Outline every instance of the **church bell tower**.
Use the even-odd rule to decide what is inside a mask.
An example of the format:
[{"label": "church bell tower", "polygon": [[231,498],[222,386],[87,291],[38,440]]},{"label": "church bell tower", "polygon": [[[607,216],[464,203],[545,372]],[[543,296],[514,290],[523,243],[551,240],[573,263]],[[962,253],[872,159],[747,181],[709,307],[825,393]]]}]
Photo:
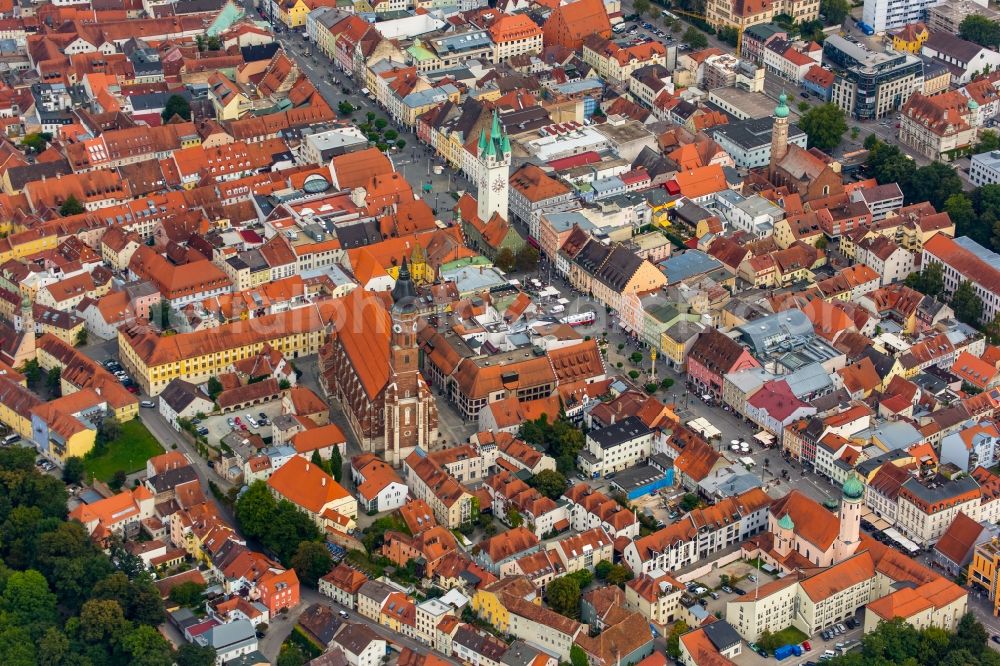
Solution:
[{"label": "church bell tower", "polygon": [[419,315],[417,307],[417,292],[404,257],[395,286],[392,291],[393,304],[390,311],[392,331],[390,337],[390,375],[385,394],[385,460],[394,466],[398,466],[418,446],[427,451],[438,441],[436,402],[419,369],[419,350],[417,336]]}]

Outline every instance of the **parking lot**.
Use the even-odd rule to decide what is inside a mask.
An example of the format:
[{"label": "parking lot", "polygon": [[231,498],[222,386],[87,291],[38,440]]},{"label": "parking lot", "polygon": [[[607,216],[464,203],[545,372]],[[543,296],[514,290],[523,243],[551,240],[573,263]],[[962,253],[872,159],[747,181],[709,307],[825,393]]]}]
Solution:
[{"label": "parking lot", "polygon": [[[222,438],[235,430],[243,430],[248,433],[259,434],[263,439],[271,436],[271,423],[273,419],[281,414],[281,400],[273,400],[272,401],[238,412],[207,417],[200,422],[198,426],[209,431],[205,436],[211,445],[216,445]],[[267,418],[267,425],[260,425],[254,426],[249,420],[248,415],[258,422],[260,413],[264,413]]]}]

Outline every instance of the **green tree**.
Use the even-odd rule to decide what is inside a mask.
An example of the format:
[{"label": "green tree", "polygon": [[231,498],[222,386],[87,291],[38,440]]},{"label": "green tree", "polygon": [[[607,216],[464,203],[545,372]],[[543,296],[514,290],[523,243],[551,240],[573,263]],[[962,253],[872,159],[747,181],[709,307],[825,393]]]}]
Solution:
[{"label": "green tree", "polygon": [[739,39],[739,33],[736,28],[728,27],[723,27],[718,30],[717,35],[720,40],[734,47],[737,46]]},{"label": "green tree", "polygon": [[7,576],[0,602],[0,616],[5,624],[25,629],[34,637],[40,637],[47,629],[55,624],[58,618],[57,599],[49,588],[48,582],[40,572],[30,569],[26,571],[14,571]]},{"label": "green tree", "polygon": [[850,131],[852,140],[857,140],[858,137],[860,133],[860,128],[856,126],[852,126]]},{"label": "green tree", "polygon": [[961,321],[972,326],[978,325],[983,312],[983,304],[981,299],[975,292],[973,285],[970,281],[964,280],[956,289],[952,296],[950,304],[957,318]]},{"label": "green tree", "polygon": [[637,365],[642,362],[643,358],[643,354],[637,351],[631,353],[629,358],[632,363]]},{"label": "green tree", "polygon": [[123,636],[121,643],[124,652],[128,654],[130,658],[129,663],[138,666],[173,666],[173,655],[170,645],[160,632],[153,626],[143,624],[136,627]]},{"label": "green tree", "polygon": [[68,662],[67,658],[70,652],[70,644],[69,640],[61,630],[55,627],[50,627],[38,642],[37,657],[37,662],[38,666],[59,666]]},{"label": "green tree", "polygon": [[396,140],[399,136],[397,131],[392,129],[388,129],[383,134],[384,138],[390,142]]},{"label": "green tree", "polygon": [[681,654],[679,640],[681,635],[687,632],[689,627],[684,620],[679,620],[674,623],[666,640],[666,648],[667,654],[676,659],[680,657]]},{"label": "green tree", "polygon": [[820,13],[824,15],[826,20],[827,25],[835,25],[842,24],[849,13],[851,6],[848,0],[821,0],[820,5]]},{"label": "green tree", "polygon": [[693,493],[685,493],[681,499],[680,504],[681,509],[688,512],[693,510],[699,506],[700,501],[697,495]]},{"label": "green tree", "polygon": [[691,25],[684,33],[682,40],[691,46],[692,49],[702,49],[708,47],[708,41],[706,35]]},{"label": "green tree", "polygon": [[568,486],[568,482],[565,476],[559,472],[554,470],[543,470],[529,479],[528,483],[542,494],[551,499],[556,500],[560,498]]},{"label": "green tree", "polygon": [[308,658],[297,645],[286,642],[282,646],[275,666],[302,666],[307,662]]},{"label": "green tree", "polygon": [[507,510],[506,515],[506,521],[510,527],[514,528],[519,527],[525,522],[519,511],[514,506],[510,506]]},{"label": "green tree", "polygon": [[111,489],[117,492],[124,486],[127,480],[127,472],[122,469],[114,470],[112,477],[109,481],[108,484]]},{"label": "green tree", "polygon": [[627,582],[631,580],[634,576],[632,570],[626,565],[619,564],[614,566],[607,576],[607,580],[608,584],[622,587]]},{"label": "green tree", "polygon": [[82,458],[75,456],[71,456],[65,461],[62,473],[63,481],[69,484],[76,484],[82,481],[84,474],[84,466]]},{"label": "green tree", "polygon": [[167,122],[176,115],[186,121],[191,121],[191,108],[187,99],[180,95],[174,94],[168,98],[161,115],[163,122]]},{"label": "green tree", "polygon": [[963,19],[959,26],[959,36],[964,39],[989,48],[996,48],[1000,43],[1000,23],[977,14],[970,14]]},{"label": "green tree", "polygon": [[85,209],[81,203],[74,194],[70,194],[60,207],[59,210],[60,215],[64,217],[76,215],[83,213]]},{"label": "green tree", "polygon": [[973,153],[979,153],[988,152],[1000,149],[1000,135],[994,130],[987,129],[979,132],[978,137],[978,142],[973,149]]},{"label": "green tree", "polygon": [[210,646],[203,646],[190,643],[186,643],[177,650],[176,659],[177,666],[214,666],[216,658],[216,650]]},{"label": "green tree", "polygon": [[349,102],[343,99],[338,105],[338,113],[342,116],[351,116],[355,110],[354,106]]},{"label": "green tree", "polygon": [[218,378],[213,375],[207,380],[207,389],[209,397],[214,401],[223,390],[223,386]]},{"label": "green tree", "polygon": [[109,443],[118,439],[121,434],[121,426],[117,419],[113,414],[109,413],[102,418],[98,427],[97,437],[100,442],[105,443]]},{"label": "green tree", "polygon": [[24,136],[21,141],[21,145],[28,150],[37,154],[43,152],[46,148],[48,143],[44,135],[41,133],[35,132],[37,133],[30,133]]},{"label": "green tree", "polygon": [[341,480],[343,472],[343,462],[339,447],[334,445],[329,462],[331,470],[331,476],[339,483]]},{"label": "green tree", "polygon": [[376,120],[375,119],[374,124],[375,128],[381,132],[388,125],[388,121],[383,118],[380,118]]},{"label": "green tree", "polygon": [[916,170],[912,177],[900,185],[908,202],[913,203],[927,201],[937,210],[943,210],[947,200],[952,196],[963,192],[963,183],[953,167],[941,162],[933,162]]},{"label": "green tree", "polygon": [[956,227],[956,236],[967,235],[977,220],[977,215],[971,199],[963,193],[960,193],[949,196],[944,205],[944,212],[947,212],[950,218]]},{"label": "green tree", "polygon": [[937,298],[944,293],[944,285],[942,265],[936,262],[928,262],[920,272],[913,273],[907,277],[906,284],[912,288],[917,290],[924,294]]},{"label": "green tree", "polygon": [[502,247],[497,253],[494,263],[501,271],[510,272],[514,270],[516,263],[516,258],[514,253],[509,247]]},{"label": "green tree", "polygon": [[291,560],[291,565],[295,570],[300,580],[311,587],[317,587],[318,579],[331,571],[334,563],[331,553],[324,543],[313,541],[303,541],[299,545]]},{"label": "green tree", "polygon": [[516,254],[516,266],[518,270],[525,271],[531,271],[537,267],[539,260],[539,251],[531,245],[525,244]]},{"label": "green tree", "polygon": [[186,581],[175,586],[170,590],[169,599],[178,605],[194,609],[201,605],[206,586],[193,581]]},{"label": "green tree", "polygon": [[398,139],[395,143],[395,147],[399,150],[403,150],[404,149],[406,145],[406,141],[402,139]]},{"label": "green tree", "polygon": [[611,572],[614,566],[610,561],[602,560],[595,565],[595,574],[598,580],[605,580],[610,572]]},{"label": "green tree", "polygon": [[88,341],[88,332],[86,328],[82,326],[75,337],[75,346],[85,346]]},{"label": "green tree", "polygon": [[242,528],[248,535],[256,537],[265,533],[276,516],[277,510],[277,502],[264,482],[255,482],[249,486],[248,490],[241,496],[236,505],[236,517]]},{"label": "green tree", "polygon": [[[896,182],[904,189],[915,172],[913,161],[908,159],[897,146],[884,143],[876,139],[871,145],[866,163],[870,173],[881,184]],[[870,143],[866,139],[866,144]]]},{"label": "green tree", "polygon": [[579,584],[574,577],[567,575],[555,579],[549,583],[546,589],[548,604],[555,611],[567,617],[574,618],[579,617],[579,607],[581,595]]},{"label": "green tree", "polygon": [[633,7],[634,7],[635,12],[641,16],[645,15],[651,8],[651,4],[649,0],[635,0]]},{"label": "green tree", "polygon": [[574,643],[571,647],[570,652],[570,660],[571,666],[589,666],[589,661],[583,649],[578,644]]},{"label": "green tree", "polygon": [[773,653],[774,650],[780,646],[781,641],[770,629],[766,628],[761,632],[757,642],[761,647],[769,652]]},{"label": "green tree", "polygon": [[121,606],[116,600],[90,600],[83,605],[80,614],[80,636],[87,642],[95,643],[117,641],[128,627],[128,622],[125,617]]},{"label": "green tree", "polygon": [[814,147],[826,152],[831,151],[839,145],[848,128],[844,112],[836,105],[828,103],[813,108],[801,116],[798,123],[799,127],[807,134],[809,147]]}]

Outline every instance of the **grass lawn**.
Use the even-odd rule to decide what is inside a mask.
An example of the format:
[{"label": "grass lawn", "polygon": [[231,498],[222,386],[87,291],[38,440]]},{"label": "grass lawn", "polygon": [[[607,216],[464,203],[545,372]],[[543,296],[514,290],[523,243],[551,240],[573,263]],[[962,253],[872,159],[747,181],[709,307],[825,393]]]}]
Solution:
[{"label": "grass lawn", "polygon": [[130,421],[120,424],[120,433],[118,438],[108,444],[104,453],[99,456],[89,456],[83,461],[88,477],[94,477],[105,482],[109,481],[117,470],[123,470],[129,474],[144,469],[147,459],[163,453],[163,448],[141,422],[137,418]]},{"label": "grass lawn", "polygon": [[808,639],[808,637],[805,633],[793,626],[790,626],[774,634],[775,638],[778,639],[778,645],[786,645],[799,644]]}]

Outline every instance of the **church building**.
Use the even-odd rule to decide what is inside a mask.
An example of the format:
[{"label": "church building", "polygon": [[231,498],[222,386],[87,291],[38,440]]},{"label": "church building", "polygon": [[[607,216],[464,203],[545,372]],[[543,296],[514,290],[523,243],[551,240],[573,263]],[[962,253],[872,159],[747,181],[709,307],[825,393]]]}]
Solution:
[{"label": "church building", "polygon": [[341,300],[344,310],[338,318],[339,324],[319,353],[320,381],[328,399],[337,399],[343,407],[349,423],[363,450],[380,455],[386,462],[397,467],[418,446],[428,452],[441,444],[438,428],[438,414],[433,396],[419,369],[417,292],[404,257],[390,300],[387,294],[356,289]]}]

